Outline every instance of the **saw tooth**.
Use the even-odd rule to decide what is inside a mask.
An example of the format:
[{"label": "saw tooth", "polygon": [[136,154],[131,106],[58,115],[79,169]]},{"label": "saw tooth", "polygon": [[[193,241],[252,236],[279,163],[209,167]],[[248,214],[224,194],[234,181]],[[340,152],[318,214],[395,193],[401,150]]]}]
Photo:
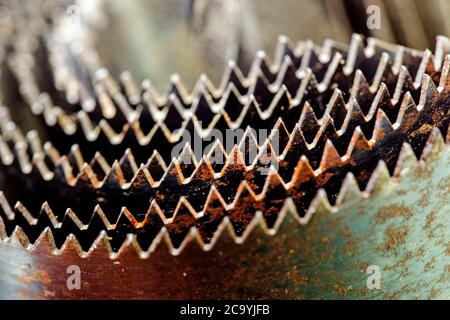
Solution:
[{"label": "saw tooth", "polygon": [[370,85],[365,77],[363,72],[359,69],[358,68],[355,72],[355,76],[354,77],[352,86],[350,90],[350,96],[355,98],[358,99],[365,98],[366,96],[370,96],[371,91],[370,90]]},{"label": "saw tooth", "polygon": [[333,145],[333,143],[329,140],[327,140],[324,150],[321,162],[320,163],[319,170],[324,171],[325,171],[330,168],[337,167],[339,167],[342,163],[341,157]]},{"label": "saw tooth", "polygon": [[251,221],[254,219],[255,215],[258,210],[257,205],[256,196],[245,181],[240,184],[233,203],[232,208],[228,213],[229,218],[234,232],[237,237],[243,237],[247,225],[250,225]]},{"label": "saw tooth", "polygon": [[398,112],[398,105],[399,101],[392,100],[386,86],[382,83],[379,88],[371,105],[366,116],[372,117],[376,115],[377,110],[383,110],[391,121],[395,120]]},{"label": "saw tooth", "polygon": [[183,243],[186,239],[188,234],[192,232],[192,228],[196,225],[196,221],[199,216],[196,212],[184,198],[180,198],[180,199],[173,215],[165,226],[169,235],[171,242],[174,248],[178,248],[182,246]]},{"label": "saw tooth", "polygon": [[382,82],[385,75],[386,74],[387,74],[389,78],[389,71],[392,70],[391,67],[389,55],[387,53],[383,53],[381,57],[380,61],[378,65],[374,76],[372,81],[371,90],[372,92],[377,90]]},{"label": "saw tooth", "polygon": [[297,60],[297,58],[293,51],[293,46],[290,40],[287,36],[283,35],[280,35],[277,40],[277,42],[275,51],[274,62],[273,60],[274,69],[281,69],[284,62],[285,57],[289,57],[289,59],[293,62]]},{"label": "saw tooth", "polygon": [[146,164],[146,168],[148,169],[151,176],[155,181],[159,181],[167,170],[167,168],[166,164],[156,149],[153,153]]},{"label": "saw tooth", "polygon": [[274,70],[273,63],[270,62],[265,52],[260,50],[256,53],[256,57],[252,64],[252,65],[249,72],[248,79],[250,79],[250,81],[254,81],[255,78],[260,74],[264,75],[264,76],[270,83],[275,81],[276,76],[277,72],[275,71],[274,73]]},{"label": "saw tooth", "polygon": [[117,110],[110,96],[106,91],[106,89],[102,82],[95,85],[95,90],[98,98],[99,104],[103,117],[107,119],[111,119],[115,117]]},{"label": "saw tooth", "polygon": [[119,86],[106,68],[100,68],[100,69],[96,71],[95,77],[96,79],[95,80],[99,83],[103,83],[108,93],[113,97],[120,93],[120,88]]},{"label": "saw tooth", "polygon": [[[318,136],[319,138],[323,138],[324,136],[323,132],[327,132],[328,127],[332,129],[325,135],[333,140],[334,140],[338,139],[338,135],[335,129],[332,128],[332,124],[331,127],[330,126],[330,122],[328,121],[327,123],[322,125],[321,128],[320,133]],[[81,156],[72,150],[73,167],[77,168],[81,167],[84,162],[81,158],[77,160]],[[319,139],[315,141],[313,141],[313,145],[309,146],[309,148],[307,144],[307,149],[311,149],[311,146],[316,147],[318,144]],[[383,131],[379,129],[379,126],[375,127],[378,128],[376,132],[377,134]],[[378,123],[379,124],[384,122],[379,120]],[[389,123],[389,125],[387,128],[393,127]],[[130,176],[128,180],[130,180],[132,176],[132,174],[130,174]],[[136,168],[132,171],[136,172]],[[392,132],[392,129],[387,130]],[[318,155],[320,154],[316,154],[316,156]]]},{"label": "saw tooth", "polygon": [[161,180],[161,184],[171,185],[173,183],[180,184],[184,182],[185,178],[183,174],[182,170],[178,161],[176,158],[173,158],[171,162],[169,163],[168,168]]},{"label": "saw tooth", "polygon": [[68,159],[70,164],[74,170],[74,174],[76,174],[83,167],[85,162],[79,146],[80,145],[74,145],[72,146],[68,155]]},{"label": "saw tooth", "polygon": [[417,161],[416,155],[415,155],[414,151],[410,145],[406,143],[403,143],[399,155],[397,163],[394,170],[394,176],[399,177],[408,175],[408,172],[416,165]]},{"label": "saw tooth", "polygon": [[135,80],[130,72],[126,71],[126,72],[121,73],[120,78],[121,85],[123,86],[125,93],[126,96],[131,105],[136,105],[140,103],[141,101],[141,93],[139,88]]},{"label": "saw tooth", "polygon": [[92,188],[97,188],[100,186],[100,182],[91,167],[86,163],[81,167],[81,168],[76,178],[76,183],[74,187],[81,190],[85,188],[94,187]]},{"label": "saw tooth", "polygon": [[333,119],[334,125],[337,128],[341,128],[343,124],[347,111],[346,105],[341,91],[339,89],[335,89],[335,90],[329,102],[325,111],[325,114],[328,115]]},{"label": "saw tooth", "polygon": [[435,69],[433,60],[434,60],[433,56],[430,50],[426,49],[424,52],[421,63],[420,64],[416,74],[415,80],[414,82],[416,87],[418,87],[422,81],[422,77],[426,74],[430,75],[434,75],[436,71]]},{"label": "saw tooth", "polygon": [[[274,83],[270,84],[269,88],[271,92],[277,92],[282,85],[286,86],[290,93],[291,94],[295,94],[296,91],[300,82],[296,75],[296,67],[289,55],[283,57],[283,62],[278,72],[278,76]],[[255,93],[257,92],[255,89]]]},{"label": "saw tooth", "polygon": [[363,40],[361,36],[357,34],[353,34],[351,40],[348,54],[344,68],[344,72],[347,74],[351,74],[355,68],[357,58],[360,56],[364,55],[364,47]]},{"label": "saw tooth", "polygon": [[443,136],[442,136],[440,131],[437,127],[433,127],[427,141],[425,146],[421,153],[420,158],[421,161],[425,161],[426,159],[430,159],[435,160],[439,158],[437,157],[441,154],[445,147],[445,142]]},{"label": "saw tooth", "polygon": [[321,81],[318,85],[318,91],[323,92],[329,88],[335,75],[341,73],[343,68],[343,58],[341,54],[339,53],[335,53],[324,75],[323,79],[321,79]]},{"label": "saw tooth", "polygon": [[141,165],[132,179],[130,183],[130,187],[129,187],[131,195],[132,194],[138,194],[140,193],[145,194],[146,191],[154,187],[155,183],[150,173],[145,165],[141,164]]},{"label": "saw tooth", "polygon": [[59,159],[57,163],[55,163],[54,174],[55,178],[58,179],[59,177],[65,181],[67,181],[68,184],[72,185],[76,183],[76,179],[75,178],[72,170],[72,166],[71,166],[68,158],[64,155]]},{"label": "saw tooth", "polygon": [[[91,43],[71,45],[60,32],[57,15],[46,21],[41,17],[35,34],[25,30],[34,24],[22,19],[5,43],[3,84],[12,77],[14,84],[3,89],[10,108],[0,107],[0,168],[3,182],[0,193],[0,251],[23,247],[33,264],[42,262],[54,270],[79,255],[87,269],[100,260],[96,267],[102,275],[110,269],[106,259],[116,259],[123,269],[124,279],[130,279],[129,270],[143,271],[142,258],[156,257],[144,265],[157,287],[162,269],[171,272],[174,265],[190,271],[185,283],[191,284],[191,269],[205,277],[200,286],[221,275],[234,290],[240,272],[231,275],[226,267],[217,272],[226,258],[237,271],[245,264],[250,274],[254,264],[268,271],[264,278],[251,277],[250,282],[271,277],[274,268],[291,271],[281,276],[291,281],[292,270],[300,278],[327,280],[327,288],[335,288],[336,275],[320,270],[325,259],[340,274],[361,268],[363,258],[384,256],[380,263],[389,285],[394,270],[403,277],[411,275],[403,266],[387,266],[386,261],[395,261],[413,242],[409,231],[392,245],[392,228],[407,228],[420,235],[422,250],[445,256],[445,237],[425,233],[425,229],[439,230],[427,215],[436,215],[437,222],[445,226],[442,210],[447,203],[446,186],[449,133],[449,40],[444,37],[438,37],[435,53],[392,45],[376,39],[353,35],[349,47],[329,39],[320,47],[307,40],[294,47],[287,37],[280,36],[273,62],[262,52],[258,52],[248,73],[244,74],[238,62],[230,61],[218,87],[203,73],[190,92],[177,74],[171,76],[169,92],[160,95],[148,80],[138,85],[130,72],[122,72],[118,82],[103,64]],[[231,144],[219,139],[205,150],[197,150],[195,145],[182,140],[184,131],[205,143],[218,133],[245,128],[244,134]],[[305,262],[300,269],[293,269],[290,262],[293,252]],[[18,111],[12,96],[20,97],[26,106]],[[207,267],[198,261],[207,255],[215,262]],[[409,258],[433,279],[417,257]],[[270,130],[270,136],[260,139],[258,129]],[[60,263],[53,262],[52,254],[60,256]],[[397,207],[406,208],[402,213],[394,212]],[[357,294],[371,296],[364,289]],[[30,10],[30,17],[40,16]],[[134,291],[126,284],[124,291]],[[427,228],[416,228],[422,222]]]},{"label": "saw tooth", "polygon": [[423,107],[428,106],[429,106],[431,101],[437,97],[438,93],[437,89],[436,87],[432,80],[429,76],[425,74],[422,78],[421,87],[421,91],[418,109],[419,109],[419,112]]},{"label": "saw tooth", "polygon": [[306,134],[309,141],[313,140],[315,135],[318,131],[320,127],[319,121],[318,120],[310,104],[306,102],[303,107],[302,111],[298,125],[304,134]]},{"label": "saw tooth", "polygon": [[193,181],[197,180],[200,181],[206,181],[214,179],[216,175],[214,170],[211,164],[208,159],[204,156],[194,170],[191,176]]},{"label": "saw tooth", "polygon": [[[241,183],[238,189],[231,211],[229,211],[231,221],[234,227],[234,231],[236,235],[242,237],[248,230],[242,224],[243,220],[237,220],[237,213],[238,211],[242,213],[242,210],[233,211],[238,208],[247,208],[247,206],[241,206],[242,202],[250,201],[250,203],[255,203],[254,209],[246,210],[249,215],[250,220],[244,220],[248,222],[249,229],[251,223],[247,221],[252,221],[257,216],[256,214],[252,215],[253,210],[256,210],[262,204],[259,199],[264,200],[268,193],[273,192],[280,192],[275,190],[280,187],[284,190],[289,190],[289,188],[283,181],[274,168],[272,168],[264,188],[265,191],[260,195],[256,196],[246,182]],[[88,226],[82,223],[76,216],[74,212],[67,209],[65,215],[60,224],[46,202],[42,207],[41,214],[49,218],[48,223],[52,226],[47,226],[44,220],[34,219],[25,207],[19,203],[16,206],[18,213],[26,219],[26,223],[37,230],[34,234],[38,235],[32,238],[35,239],[48,232],[48,230],[52,231],[53,236],[59,232],[59,229],[63,229],[62,224],[69,223],[64,221],[70,221],[80,230],[78,231],[82,233],[87,231],[91,225],[91,222]],[[184,214],[188,214],[197,220],[205,215],[197,213],[185,198],[181,198],[178,202],[178,205],[172,218],[167,219],[160,211],[154,201],[150,207],[153,211],[165,225],[174,224],[177,216],[184,207],[188,211]],[[128,228],[141,228],[142,223],[138,222],[128,210],[122,209],[122,210],[117,220],[116,228],[110,229],[109,224],[105,222],[103,228],[105,227],[109,230],[114,230],[111,234],[114,234],[118,232],[123,235]],[[326,198],[324,199],[320,192],[318,194],[311,203],[310,212],[314,212],[319,206],[323,205],[328,206]],[[374,172],[370,181],[379,180],[380,174],[379,172],[386,172],[385,166],[382,161],[381,163]],[[181,247],[187,240],[186,238],[181,238],[176,237],[171,239],[171,243],[176,249],[178,244]],[[223,202],[220,198],[220,194],[216,193],[214,189],[212,189],[208,198],[208,202],[212,199],[218,199],[223,207]],[[406,155],[410,149],[409,153],[413,158],[413,162],[417,163],[415,156],[410,147],[406,143],[401,154]],[[440,131],[435,129],[430,137],[430,143],[435,144],[436,138],[439,140]],[[94,221],[94,217],[95,215],[99,216],[100,220],[104,221],[105,218],[97,206],[90,222]],[[406,164],[405,157],[401,155],[398,164],[404,168],[411,168],[411,165]],[[124,237],[113,237],[112,250],[118,250],[120,241],[115,244],[115,241]],[[375,182],[370,182],[366,190],[375,191]],[[339,195],[349,191],[342,191],[348,189],[349,182],[345,182],[345,186],[341,188]],[[352,176],[347,175],[345,181],[351,180]],[[55,247],[60,240],[54,237],[55,243]],[[192,221],[186,223],[191,226],[195,223]],[[148,219],[149,213],[148,211],[145,218]],[[42,233],[38,232],[39,228],[43,230]],[[429,154],[429,151],[424,151],[424,154]],[[302,162],[302,168],[305,163],[305,159]],[[175,231],[180,229],[174,229],[175,234],[179,234]],[[213,193],[217,195],[216,197],[212,197]],[[6,221],[2,218],[2,224]],[[185,237],[188,232],[184,231]],[[443,150],[442,148],[438,149],[435,151]],[[292,186],[293,179],[289,185]],[[84,239],[81,235],[79,239]],[[35,243],[40,243],[37,239]],[[271,226],[270,220],[268,226]],[[253,199],[251,201],[246,199]],[[57,248],[64,248],[62,246]],[[207,208],[208,204],[204,207]]]},{"label": "saw tooth", "polygon": [[366,188],[364,191],[364,195],[367,197],[371,195],[376,195],[382,192],[390,182],[391,178],[389,170],[386,165],[385,161],[379,161],[368,181]]},{"label": "saw tooth", "polygon": [[399,76],[395,90],[395,92],[393,98],[393,104],[395,104],[402,99],[401,98],[401,97],[403,93],[408,92],[414,92],[416,87],[413,82],[412,78],[408,70],[405,66],[401,66],[400,69]]},{"label": "saw tooth", "polygon": [[242,72],[238,67],[235,62],[236,61],[230,61],[228,62],[227,67],[224,78],[221,83],[233,83],[240,93],[244,93],[249,85],[248,79],[245,78]]},{"label": "saw tooth", "polygon": [[[356,99],[352,97],[350,97],[346,114],[341,127],[339,130],[339,135],[345,134],[346,131],[352,131],[357,125],[366,123],[367,122],[365,117]],[[370,122],[370,117],[369,120]]]},{"label": "saw tooth", "polygon": [[280,118],[276,121],[276,122],[272,130],[271,131],[268,139],[272,145],[278,145],[278,146],[277,150],[273,150],[276,152],[277,156],[280,156],[286,148],[288,142],[290,138],[290,135],[288,130],[285,125],[284,121]]},{"label": "saw tooth", "polygon": [[2,163],[7,166],[12,165],[14,161],[14,156],[11,150],[3,137],[0,134],[0,155]]},{"label": "saw tooth", "polygon": [[378,109],[376,117],[376,120],[374,129],[371,140],[373,144],[384,139],[387,136],[391,135],[394,131],[394,129],[389,119],[383,111],[384,110]]},{"label": "saw tooth", "polygon": [[[258,73],[249,90],[250,95],[243,96],[236,92],[238,101],[243,101],[248,100],[252,96],[254,96],[255,100],[262,103],[267,103],[264,101],[269,101],[274,98],[275,94],[273,93],[274,89],[271,90],[271,85],[268,79],[262,74]],[[277,82],[283,83],[283,79],[281,79]],[[263,108],[268,106],[263,106]],[[233,108],[232,110],[231,112],[233,112]]]},{"label": "saw tooth", "polygon": [[32,173],[31,172],[33,168],[28,155],[27,150],[27,146],[25,143],[19,142],[21,143],[16,143],[15,146],[14,150],[17,155],[17,159],[20,166],[21,171],[26,174]]},{"label": "saw tooth", "polygon": [[240,170],[237,168],[241,168],[245,170],[245,165],[246,167],[244,155],[242,153],[238,145],[234,145],[227,158],[227,162],[222,170],[222,172],[226,171],[227,170]]},{"label": "saw tooth", "polygon": [[345,154],[345,158],[359,158],[359,154],[369,153],[371,151],[371,147],[369,142],[364,135],[360,127],[356,127],[354,131],[349,145],[347,149],[347,153]]},{"label": "saw tooth", "polygon": [[338,196],[336,200],[336,206],[340,206],[343,203],[348,203],[352,201],[357,201],[361,199],[362,195],[362,193],[353,174],[350,171],[346,176],[343,182]]},{"label": "saw tooth", "polygon": [[227,161],[227,155],[223,145],[222,144],[219,140],[215,140],[212,146],[209,151],[205,150],[207,154],[207,158],[210,163],[211,163],[213,167],[215,172],[221,172],[223,166]]},{"label": "saw tooth", "polygon": [[301,64],[299,70],[300,74],[301,73],[307,70],[310,66],[314,64],[315,57],[314,46],[313,42],[310,40],[306,40],[302,49],[302,55]]},{"label": "saw tooth", "polygon": [[[81,127],[85,127],[85,134],[90,138],[87,140],[96,140],[99,136],[104,135],[100,132],[103,131],[105,136],[112,144],[116,145],[120,145],[123,139],[124,133],[123,132],[118,134],[114,132],[106,122],[102,120],[99,127],[102,130],[96,130],[93,125],[86,125],[86,116],[83,121],[85,124]],[[144,139],[146,142],[153,140],[150,138],[154,135],[149,136],[145,136],[140,130],[138,125],[134,124],[133,127],[136,129],[129,129],[131,127],[126,127],[128,128],[125,135],[129,135],[131,140],[137,139],[140,145],[142,144]],[[99,74],[106,73],[101,79],[110,77],[103,68]],[[260,114],[264,118],[268,116],[260,113],[263,112],[257,107],[257,111],[259,111],[254,114]],[[383,63],[383,58],[380,64],[378,68],[380,70],[384,70]],[[209,106],[213,109],[219,110],[221,109]],[[66,131],[71,131],[74,129],[66,129]],[[132,137],[135,135],[142,138]],[[102,136],[100,139],[101,140],[105,139]],[[168,135],[165,129],[163,131]],[[388,76],[386,81],[390,79]],[[239,123],[235,124],[235,125],[239,126]],[[205,91],[199,90],[203,93]],[[249,111],[250,114],[254,112]],[[123,100],[123,95],[121,100]],[[251,106],[249,110],[253,107]],[[393,116],[389,115],[391,118]],[[233,124],[230,125],[233,126]]]},{"label": "saw tooth", "polygon": [[246,165],[248,166],[252,164],[255,160],[257,156],[257,152],[259,148],[259,145],[257,140],[258,139],[254,136],[257,135],[256,131],[249,127],[247,127],[243,135],[240,139],[240,141],[238,145],[238,147],[244,159]]},{"label": "saw tooth", "polygon": [[98,152],[97,151],[89,164],[92,169],[99,180],[103,180],[108,172],[110,171],[110,168],[107,162],[103,156]]},{"label": "saw tooth", "polygon": [[445,57],[444,63],[442,67],[441,74],[441,76],[439,84],[440,91],[448,93],[450,90],[450,54]]},{"label": "saw tooth", "polygon": [[195,115],[198,120],[202,123],[208,124],[212,122],[214,117],[217,114],[213,112],[214,104],[211,96],[207,92],[203,92],[197,96],[197,97],[194,101],[190,110],[184,112],[183,119],[188,119],[194,115]]},{"label": "saw tooth", "polygon": [[408,131],[411,126],[418,121],[419,115],[419,111],[410,93],[406,93],[401,104],[397,120],[395,124],[397,126],[403,131]]},{"label": "saw tooth", "polygon": [[154,87],[152,83],[149,79],[146,79],[142,81],[141,86],[143,93],[142,92],[142,97],[149,105],[153,105],[157,108],[160,106],[166,105],[167,104],[167,100],[166,96],[160,94]]},{"label": "saw tooth", "polygon": [[228,218],[224,214],[226,208],[226,204],[220,194],[215,187],[212,187],[209,194],[204,208],[202,212],[202,216],[197,220],[196,225],[202,240],[206,245],[208,244],[213,245],[215,240],[221,234],[221,230],[224,225],[228,223]]},{"label": "saw tooth", "polygon": [[128,148],[125,152],[121,159],[119,161],[119,165],[123,173],[124,177],[126,181],[130,181],[136,174],[138,170],[138,167],[131,151],[132,150]]},{"label": "saw tooth", "polygon": [[115,161],[111,167],[111,169],[107,175],[106,176],[102,187],[107,190],[108,189],[121,189],[124,184],[125,186],[126,180],[122,170],[118,161]]},{"label": "saw tooth", "polygon": [[291,181],[290,182],[290,188],[294,188],[299,187],[305,183],[313,180],[316,174],[309,163],[308,159],[304,156],[302,156],[298,162],[294,170]]}]

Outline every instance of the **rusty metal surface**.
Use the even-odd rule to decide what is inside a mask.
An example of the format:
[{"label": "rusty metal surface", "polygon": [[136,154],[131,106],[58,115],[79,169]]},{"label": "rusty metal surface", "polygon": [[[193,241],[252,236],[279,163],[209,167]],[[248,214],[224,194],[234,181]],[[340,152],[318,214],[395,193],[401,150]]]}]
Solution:
[{"label": "rusty metal surface", "polygon": [[[193,241],[177,256],[172,256],[163,241],[147,259],[141,259],[131,246],[126,246],[118,258],[112,261],[100,242],[88,258],[80,258],[74,245],[69,245],[60,256],[54,256],[46,238],[32,251],[24,250],[17,240],[0,245],[1,272],[0,277],[2,298],[105,298],[184,299],[269,298],[318,299],[371,298],[396,299],[433,298],[448,299],[450,281],[448,242],[449,229],[448,216],[449,209],[450,153],[447,146],[443,151],[435,152],[424,162],[407,162],[400,168],[401,176],[395,180],[387,180],[387,172],[379,176],[377,186],[370,196],[360,194],[358,189],[349,188],[339,209],[331,213],[325,205],[318,207],[307,226],[300,226],[294,215],[287,214],[275,236],[268,235],[257,225],[242,244],[237,244],[226,230],[211,250],[206,253]],[[73,264],[80,266],[82,273],[82,290],[68,290],[66,286],[67,267]],[[369,290],[366,285],[368,276],[365,271],[369,265],[379,265],[381,272],[382,290]]]},{"label": "rusty metal surface", "polygon": [[[257,210],[261,211],[271,228],[286,198],[293,199],[300,216],[307,214],[316,192],[321,189],[326,190],[329,201],[333,204],[337,201],[337,193],[348,172],[352,173],[360,186],[367,186],[371,173],[381,159],[392,174],[403,142],[409,142],[416,154],[420,154],[433,127],[446,134],[448,127],[448,76],[449,58],[447,57],[441,71],[435,71],[431,65],[417,87],[407,87],[406,74],[399,73],[395,88],[405,86],[408,91],[394,104],[381,84],[367,115],[346,107],[340,94],[333,94],[321,119],[317,119],[307,102],[303,106],[299,121],[289,135],[284,151],[277,155],[271,154],[279,168],[267,176],[260,174],[259,170],[265,167],[257,161],[269,155],[263,152],[257,156],[254,163],[247,164],[244,160],[245,151],[236,146],[228,155],[226,163],[216,172],[206,158],[192,166],[192,175],[184,173],[181,161],[173,160],[158,181],[148,172],[149,168],[144,165],[139,169],[129,151],[121,160],[105,170],[102,178],[81,158],[79,149],[73,148],[70,155],[48,159],[54,162],[53,172],[46,169],[44,147],[29,134],[26,140],[4,111],[3,164],[11,182],[23,185],[22,195],[16,195],[12,186],[6,186],[2,195],[5,227],[8,235],[19,224],[34,242],[46,226],[55,232],[57,246],[61,246],[70,232],[76,235],[86,250],[101,230],[107,229],[114,241],[113,248],[118,249],[129,231],[140,233],[140,245],[147,249],[163,225],[168,229],[175,247],[179,247],[191,227],[196,226],[207,243],[214,237],[214,231],[224,216],[229,216],[236,231],[240,236]],[[316,136],[311,144],[306,141],[305,136],[315,132]],[[421,61],[431,62],[430,56],[424,55]],[[14,144],[14,151],[7,146],[6,140]],[[349,107],[355,108],[357,103],[350,99]],[[269,144],[260,147],[267,153]],[[384,93],[385,101],[378,97],[380,92]],[[334,126],[343,123],[338,132]],[[33,154],[29,156],[24,148],[28,148]],[[364,93],[365,86],[356,87]],[[16,214],[12,213],[11,206],[15,206]],[[417,95],[418,106],[412,97]],[[396,121],[393,125],[387,114]],[[273,112],[281,119],[283,115]],[[309,113],[311,119],[304,121]],[[77,164],[79,172],[73,171]],[[338,120],[350,117],[348,121]]]},{"label": "rusty metal surface", "polygon": [[[61,12],[44,10],[44,14],[27,13],[11,23],[9,31],[2,30],[4,55],[0,55],[2,67],[2,100],[8,104],[0,110],[0,298],[51,299],[74,298],[218,299],[233,298],[285,298],[306,299],[329,298],[449,298],[449,224],[449,142],[450,40],[438,37],[435,51],[418,51],[354,35],[349,47],[330,40],[318,47],[307,40],[294,47],[286,37],[281,37],[273,64],[260,52],[247,76],[231,61],[219,87],[215,87],[206,76],[201,77],[190,94],[175,76],[169,95],[160,95],[147,80],[139,88],[130,73],[123,73],[118,83],[102,65],[87,33],[72,44],[71,29]],[[224,162],[212,162],[212,154],[195,155],[188,143],[175,158],[172,151],[181,142],[176,129],[183,129],[207,142],[211,128],[222,133],[230,128],[247,128],[242,138],[227,151],[224,141],[216,141],[214,152],[220,152]],[[82,289],[70,290],[66,284],[69,265],[81,267]],[[272,129],[271,133],[281,131],[281,150],[273,150],[277,137],[271,136],[261,143],[253,134],[252,129]],[[367,269],[379,268],[382,288],[370,289]],[[258,154],[250,159],[250,147],[256,147]]]}]

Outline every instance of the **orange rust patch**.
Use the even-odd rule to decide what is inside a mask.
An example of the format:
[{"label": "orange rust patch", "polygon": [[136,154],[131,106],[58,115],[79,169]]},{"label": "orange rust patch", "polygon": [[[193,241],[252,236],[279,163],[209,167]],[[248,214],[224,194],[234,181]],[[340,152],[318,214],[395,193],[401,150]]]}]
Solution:
[{"label": "orange rust patch", "polygon": [[362,262],[359,264],[359,268],[363,271],[366,271],[369,266],[369,263],[367,262]]},{"label": "orange rust patch", "polygon": [[432,226],[436,219],[436,213],[433,209],[426,217],[426,222],[425,229],[428,231],[427,234],[428,239],[430,239],[434,238],[435,234],[435,230]]},{"label": "orange rust patch", "polygon": [[396,248],[397,246],[405,243],[405,239],[408,233],[408,229],[404,227],[398,227],[396,228],[392,226],[390,226],[385,230],[386,242],[384,247],[384,251],[390,251]]},{"label": "orange rust patch", "polygon": [[411,218],[413,214],[410,208],[400,205],[389,205],[391,206],[387,206],[380,209],[375,216],[375,222],[378,223],[384,223],[389,220],[393,218],[399,217],[401,216],[407,218],[405,219]]},{"label": "orange rust patch", "polygon": [[339,283],[334,283],[332,286],[332,290],[337,294],[341,296],[343,296],[348,295],[351,291],[351,289],[345,286],[342,282],[337,282]]},{"label": "orange rust patch", "polygon": [[38,270],[38,271],[31,273],[27,275],[20,276],[18,277],[21,282],[27,284],[31,283],[32,282],[39,282],[44,283],[46,284],[51,283],[51,279],[49,275],[45,272],[41,270]]}]

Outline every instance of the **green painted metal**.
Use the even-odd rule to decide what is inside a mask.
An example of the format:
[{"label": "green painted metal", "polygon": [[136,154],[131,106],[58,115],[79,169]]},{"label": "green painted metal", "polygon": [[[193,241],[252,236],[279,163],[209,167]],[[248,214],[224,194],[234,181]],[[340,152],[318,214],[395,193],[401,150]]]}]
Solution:
[{"label": "green painted metal", "polygon": [[[290,237],[301,239],[296,260],[298,269],[302,270],[307,280],[305,285],[298,287],[298,295],[307,298],[321,298],[416,299],[450,299],[450,150],[447,148],[440,156],[433,155],[434,159],[404,168],[399,179],[387,182],[381,191],[376,192],[366,199],[361,200],[357,192],[348,194],[348,198],[338,211],[330,215],[326,210],[316,214],[306,228],[287,228]],[[368,289],[367,282],[371,274],[366,273],[370,265],[379,266],[381,281],[381,289]]]}]

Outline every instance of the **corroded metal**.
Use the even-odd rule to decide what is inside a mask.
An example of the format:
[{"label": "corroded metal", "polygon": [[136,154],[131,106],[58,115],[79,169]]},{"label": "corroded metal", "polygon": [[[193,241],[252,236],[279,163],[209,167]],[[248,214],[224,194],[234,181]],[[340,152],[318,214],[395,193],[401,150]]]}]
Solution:
[{"label": "corroded metal", "polygon": [[[439,36],[435,52],[413,50],[354,35],[349,48],[329,40],[319,47],[306,40],[294,48],[286,37],[281,37],[274,63],[259,52],[247,77],[232,61],[217,88],[203,75],[190,94],[175,76],[168,96],[158,94],[147,80],[139,88],[130,73],[123,73],[118,83],[109,75],[86,35],[72,44],[66,37],[71,28],[58,12],[48,12],[11,22],[12,33],[5,32],[6,55],[2,55],[2,97],[8,107],[0,107],[0,272],[0,297],[39,298],[297,298],[449,298],[448,233],[449,143],[450,40]],[[179,128],[207,142],[213,129],[223,132],[231,128],[246,128],[243,137],[228,151],[224,141],[216,141],[212,150],[199,156],[187,144],[173,159],[172,149],[180,143]],[[68,267],[74,265],[81,267],[82,289],[73,291],[67,287]],[[368,285],[370,270],[379,270],[383,287],[375,290]],[[261,143],[253,133],[252,129],[272,129],[270,136]],[[250,147],[256,147],[258,154],[250,159]],[[212,162],[219,153],[223,162]]]},{"label": "corroded metal", "polygon": [[[269,236],[263,227],[256,226],[241,245],[225,230],[212,249],[205,253],[196,243],[189,243],[179,255],[172,256],[163,241],[147,259],[141,259],[131,245],[127,245],[115,260],[110,259],[101,241],[88,258],[80,259],[74,242],[69,244],[61,255],[54,256],[53,248],[45,237],[33,251],[23,249],[19,242],[25,240],[20,236],[0,246],[2,297],[31,298],[146,298],[174,299],[191,298],[195,299],[236,298],[337,298],[375,298],[394,299],[435,298],[448,299],[449,288],[448,217],[449,208],[450,154],[448,147],[442,148],[442,140],[429,158],[418,163],[413,156],[399,169],[400,176],[393,180],[388,180],[388,172],[381,170],[370,197],[360,192],[354,184],[346,188],[340,208],[331,212],[326,204],[319,206],[307,226],[299,226],[295,216],[287,214],[275,235]],[[79,265],[82,271],[82,290],[68,290],[66,286],[68,265]],[[370,264],[380,266],[382,289],[368,290],[367,285],[367,269]]]}]

